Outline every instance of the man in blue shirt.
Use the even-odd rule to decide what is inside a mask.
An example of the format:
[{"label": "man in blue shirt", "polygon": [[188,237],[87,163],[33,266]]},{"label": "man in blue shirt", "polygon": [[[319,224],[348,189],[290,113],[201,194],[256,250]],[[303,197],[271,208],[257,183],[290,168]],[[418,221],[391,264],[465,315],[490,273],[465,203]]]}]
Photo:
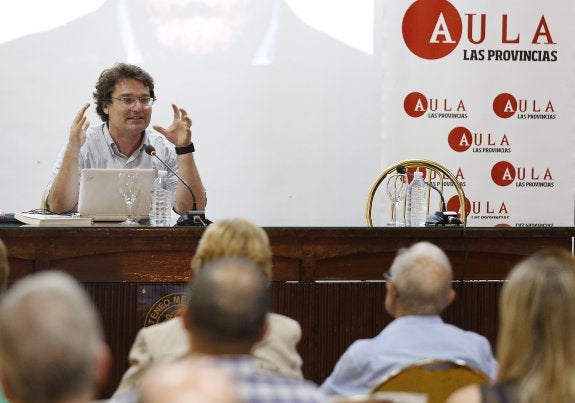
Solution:
[{"label": "man in blue shirt", "polygon": [[455,292],[452,288],[452,269],[448,258],[440,248],[428,242],[420,242],[407,249],[400,250],[385,278],[387,279],[385,305],[387,312],[396,318],[374,338],[355,341],[340,358],[331,374],[320,387],[328,394],[346,396],[366,394],[376,385],[383,375],[392,370],[404,367],[418,361],[429,359],[454,359],[461,360],[485,373],[493,379],[496,375],[498,366],[488,340],[480,335],[443,322],[439,314],[455,299]]}]

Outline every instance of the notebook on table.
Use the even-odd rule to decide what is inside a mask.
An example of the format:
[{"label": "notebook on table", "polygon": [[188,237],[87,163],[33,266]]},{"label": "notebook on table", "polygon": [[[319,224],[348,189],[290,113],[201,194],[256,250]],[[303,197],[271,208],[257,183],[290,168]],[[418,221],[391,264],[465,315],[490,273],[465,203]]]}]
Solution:
[{"label": "notebook on table", "polygon": [[15,213],[14,218],[21,224],[37,226],[80,227],[88,226],[92,225],[92,219],[87,217],[80,217],[76,215],[66,215],[52,214],[37,212],[23,212],[21,213]]},{"label": "notebook on table", "polygon": [[85,168],[81,170],[78,206],[78,212],[81,217],[89,217],[96,221],[108,221],[117,222],[124,221],[127,217],[128,213],[128,209],[120,193],[118,177],[121,172],[139,173],[141,190],[132,208],[132,215],[134,219],[139,220],[149,217],[151,190],[152,184],[156,176],[156,170],[152,169],[123,169],[101,168]]}]

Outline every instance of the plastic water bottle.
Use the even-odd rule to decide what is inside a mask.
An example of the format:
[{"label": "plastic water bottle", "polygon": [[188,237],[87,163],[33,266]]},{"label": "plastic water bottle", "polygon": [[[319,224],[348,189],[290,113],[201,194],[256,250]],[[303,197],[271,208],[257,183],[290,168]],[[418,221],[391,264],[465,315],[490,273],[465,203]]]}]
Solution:
[{"label": "plastic water bottle", "polygon": [[170,226],[171,202],[172,194],[168,187],[167,174],[167,170],[159,170],[156,178],[152,185],[151,192],[150,222],[151,226]]},{"label": "plastic water bottle", "polygon": [[427,214],[426,209],[426,198],[427,186],[423,179],[423,173],[419,171],[415,171],[413,177],[413,179],[408,189],[407,199],[408,211],[409,225],[413,227],[421,227],[425,226],[426,218]]}]

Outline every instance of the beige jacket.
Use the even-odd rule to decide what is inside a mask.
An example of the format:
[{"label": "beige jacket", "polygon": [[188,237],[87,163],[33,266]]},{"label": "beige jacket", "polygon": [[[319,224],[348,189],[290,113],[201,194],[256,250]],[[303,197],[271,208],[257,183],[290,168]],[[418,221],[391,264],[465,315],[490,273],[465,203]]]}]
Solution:
[{"label": "beige jacket", "polygon": [[[159,362],[177,359],[187,354],[190,350],[189,339],[181,318],[177,317],[161,323],[142,328],[138,333],[129,354],[130,366],[123,376],[121,381],[114,395],[137,387],[144,373],[151,365]],[[290,377],[302,379],[302,360],[296,348],[301,338],[301,328],[298,322],[284,315],[268,313],[268,331],[264,339],[253,347],[252,354],[261,368]]]}]

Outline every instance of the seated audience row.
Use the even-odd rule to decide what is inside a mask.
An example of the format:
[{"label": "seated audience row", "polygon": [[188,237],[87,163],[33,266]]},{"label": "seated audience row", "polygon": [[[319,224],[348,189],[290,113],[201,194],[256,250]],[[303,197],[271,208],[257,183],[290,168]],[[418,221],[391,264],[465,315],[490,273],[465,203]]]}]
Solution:
[{"label": "seated audience row", "polygon": [[[198,248],[202,252],[195,255],[194,260],[197,270],[191,283],[190,304],[187,310],[196,314],[179,317],[183,331],[183,343],[187,348],[178,364],[184,366],[181,360],[189,360],[199,355],[216,356],[220,365],[230,370],[240,401],[255,402],[272,400],[280,402],[321,402],[327,400],[317,386],[300,378],[297,373],[289,377],[279,374],[277,369],[284,352],[294,351],[301,334],[299,324],[291,319],[269,313],[270,302],[271,252],[265,231],[242,220],[232,220],[211,227],[206,231]],[[146,394],[150,389],[141,384],[115,397],[118,401],[136,401],[135,392],[141,388],[141,399],[155,398]],[[220,272],[216,268],[208,270],[211,265],[218,266],[220,256],[236,256],[233,261],[228,262]],[[61,309],[51,301],[52,296],[38,291],[40,287],[36,288],[37,297],[56,309]],[[37,285],[48,280],[31,275],[25,279]],[[69,329],[63,321],[54,320],[51,326]],[[86,385],[84,397],[93,398],[93,390]],[[301,374],[301,360],[296,352],[295,366]],[[61,337],[60,353],[66,351],[65,337]],[[265,354],[258,354],[255,346],[257,342]],[[225,396],[218,394],[216,401],[226,401]],[[10,326],[7,311],[5,325]],[[70,319],[68,314],[62,314],[63,319]],[[172,371],[166,363],[165,371]],[[52,365],[58,361],[52,356]],[[280,361],[274,359],[274,354],[279,357]],[[67,301],[73,305],[72,297]],[[189,349],[190,341],[194,349]],[[152,373],[160,374],[158,369]],[[40,347],[41,342],[35,340]]]},{"label": "seated audience row", "polygon": [[[575,401],[575,389],[570,383],[575,367],[575,352],[571,340],[575,334],[575,260],[568,252],[552,249],[533,254],[513,269],[502,291],[498,356],[499,366],[485,337],[443,322],[439,314],[455,299],[450,260],[440,248],[427,242],[420,242],[399,251],[386,276],[385,309],[395,319],[372,339],[356,340],[340,358],[332,372],[320,387],[303,379],[297,345],[301,337],[301,327],[293,319],[271,312],[272,253],[266,231],[245,220],[233,219],[214,223],[204,231],[191,264],[193,272],[187,293],[187,303],[179,317],[141,330],[130,353],[131,364],[112,400],[121,403],[162,403],[180,400],[230,403],[243,402],[329,402],[329,396],[355,396],[368,394],[385,373],[425,359],[445,359],[462,360],[496,380],[493,386],[474,386],[463,389],[452,396],[449,403],[470,402],[542,402]],[[97,388],[106,379],[110,359],[96,311],[80,284],[64,273],[46,272],[28,276],[12,286],[0,304],[0,376],[6,396],[13,402],[26,403],[68,401],[89,401],[97,397]],[[5,247],[0,240],[0,287],[4,287],[8,272]]]}]

